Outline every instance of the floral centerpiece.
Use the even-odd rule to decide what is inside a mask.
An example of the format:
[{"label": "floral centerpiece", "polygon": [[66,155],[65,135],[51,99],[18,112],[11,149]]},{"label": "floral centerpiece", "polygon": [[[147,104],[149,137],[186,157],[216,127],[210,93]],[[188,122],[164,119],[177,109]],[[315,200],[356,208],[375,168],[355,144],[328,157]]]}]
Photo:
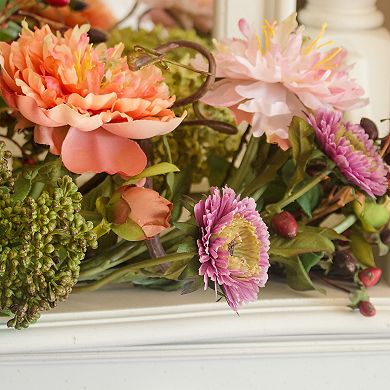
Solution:
[{"label": "floral centerpiece", "polygon": [[[390,243],[387,158],[390,138],[380,139],[374,122],[364,117],[359,124],[344,122],[343,113],[368,103],[363,90],[350,76],[346,50],[338,48],[323,49],[322,34],[316,38],[308,37],[293,15],[280,22],[265,21],[262,35],[242,20],[238,21],[243,37],[213,43],[207,35],[199,36],[192,30],[157,26],[151,31],[114,28],[114,20],[107,27],[95,21],[90,2],[8,0],[0,3],[1,40],[0,47],[1,137],[5,140],[0,146],[0,308],[10,327],[23,328],[36,321],[42,313],[74,293],[92,291],[112,283],[166,290],[180,289],[184,294],[209,287],[236,312],[242,305],[255,300],[270,278],[282,280],[295,290],[316,290],[321,294],[326,283],[349,293],[352,307],[368,317],[376,313],[366,290],[381,278],[381,270],[375,263],[373,248],[378,246],[380,255],[386,254]],[[52,17],[54,6],[66,10],[62,21]],[[85,18],[97,26],[93,31],[89,25],[73,25],[73,21]]]}]

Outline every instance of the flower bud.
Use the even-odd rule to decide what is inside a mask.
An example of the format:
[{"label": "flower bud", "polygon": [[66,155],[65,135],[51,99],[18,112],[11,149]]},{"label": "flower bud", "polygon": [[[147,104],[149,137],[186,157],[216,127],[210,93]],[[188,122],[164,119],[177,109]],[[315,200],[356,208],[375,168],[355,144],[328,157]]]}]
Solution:
[{"label": "flower bud", "polygon": [[375,316],[376,312],[376,310],[373,304],[369,301],[361,301],[358,306],[360,312],[363,316],[370,317]]},{"label": "flower bud", "polygon": [[360,125],[365,131],[366,132],[370,139],[375,140],[378,138],[378,130],[376,124],[371,120],[367,118],[361,118]]},{"label": "flower bud", "polygon": [[352,277],[356,270],[357,263],[355,259],[351,255],[351,254],[345,251],[336,251],[334,254],[332,266],[331,271],[332,274],[342,276],[348,277]]},{"label": "flower bud", "polygon": [[376,267],[369,267],[359,272],[358,276],[361,283],[367,288],[374,286],[378,283],[380,279],[382,274],[382,270],[380,268]]},{"label": "flower bud", "polygon": [[44,0],[44,2],[48,5],[55,7],[61,7],[66,6],[70,4],[71,0]]},{"label": "flower bud", "polygon": [[[123,225],[124,229],[128,225],[128,232],[130,236],[131,226],[135,224],[139,227],[143,237],[134,238],[126,237],[122,237],[131,241],[141,239],[150,238],[160,233],[164,230],[170,227],[169,220],[171,215],[172,203],[159,195],[159,193],[151,189],[140,187],[122,187],[114,194],[106,209],[110,220],[118,225]],[[118,234],[122,233],[113,230]]]},{"label": "flower bud", "polygon": [[298,230],[298,225],[293,215],[286,211],[284,211],[275,215],[272,219],[272,226],[276,233],[280,236],[290,239],[296,237]]},{"label": "flower bud", "polygon": [[388,246],[390,246],[390,229],[383,229],[380,234],[380,238],[383,243]]}]

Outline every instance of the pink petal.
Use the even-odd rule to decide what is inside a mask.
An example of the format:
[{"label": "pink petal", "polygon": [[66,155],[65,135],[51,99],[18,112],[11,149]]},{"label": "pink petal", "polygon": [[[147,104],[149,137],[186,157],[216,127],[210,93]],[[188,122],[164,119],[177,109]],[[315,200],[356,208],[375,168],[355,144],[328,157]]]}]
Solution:
[{"label": "pink petal", "polygon": [[83,110],[93,110],[93,111],[97,110],[110,109],[118,98],[116,93],[112,92],[112,93],[101,95],[97,95],[90,93],[84,97],[76,93],[72,93],[68,98],[67,103],[71,105],[82,109]]},{"label": "pink petal", "polygon": [[87,132],[71,127],[63,143],[61,155],[64,165],[71,171],[78,174],[89,172],[97,173],[104,172],[111,174],[117,173],[129,176],[134,176],[141,172],[146,166],[147,160],[145,154],[137,143],[133,141],[113,134],[101,128],[96,130]]},{"label": "pink petal", "polygon": [[174,118],[168,121],[150,120],[137,120],[128,122],[114,123],[107,123],[102,126],[103,128],[111,133],[125,138],[140,139],[145,139],[160,135],[166,134],[172,131],[180,125],[186,115],[186,112],[179,118]]},{"label": "pink petal", "polygon": [[49,118],[46,114],[47,110],[39,107],[34,99],[30,97],[21,95],[17,95],[15,99],[16,105],[20,113],[29,121],[38,125],[49,127],[58,127],[62,126],[66,124],[66,122],[58,122],[53,119]]},{"label": "pink petal", "polygon": [[82,131],[91,131],[96,129],[100,127],[103,123],[102,118],[98,115],[89,116],[88,114],[84,115],[80,113],[65,104],[61,104],[47,111],[48,117],[57,122],[63,124],[67,124],[78,129]]},{"label": "pink petal", "polygon": [[238,103],[243,100],[243,97],[236,91],[236,87],[242,85],[244,82],[240,80],[238,81],[230,80],[226,79],[218,82],[214,84],[213,89],[206,94],[200,101],[209,105],[227,107],[234,105]]},{"label": "pink petal", "polygon": [[34,133],[34,141],[40,144],[50,145],[50,151],[52,154],[59,155],[61,154],[62,145],[68,131],[68,126],[54,128],[50,127],[40,126],[35,126]]}]

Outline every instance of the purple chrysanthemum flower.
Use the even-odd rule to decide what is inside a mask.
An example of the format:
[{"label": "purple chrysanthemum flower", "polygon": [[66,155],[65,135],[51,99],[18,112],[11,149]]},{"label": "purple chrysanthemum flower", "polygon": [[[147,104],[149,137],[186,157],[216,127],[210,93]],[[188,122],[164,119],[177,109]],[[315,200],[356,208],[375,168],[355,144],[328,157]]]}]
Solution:
[{"label": "purple chrysanthemum flower", "polygon": [[341,112],[323,111],[318,111],[315,116],[309,115],[309,122],[314,128],[317,141],[322,149],[330,159],[334,161],[340,171],[347,181],[355,185],[372,197],[383,195],[387,190],[387,180],[388,168],[379,154],[375,145],[360,125],[348,123],[344,124],[341,121]]},{"label": "purple chrysanthemum flower", "polygon": [[268,251],[270,245],[268,229],[256,209],[256,204],[253,198],[245,198],[241,200],[232,189],[226,187],[221,190],[217,188],[211,188],[211,194],[205,199],[196,204],[194,210],[196,222],[201,231],[201,237],[197,242],[201,265],[198,273],[203,276],[206,290],[210,279],[222,287],[229,306],[235,310],[243,303],[256,300],[259,288],[264,286],[268,277],[269,260]]}]

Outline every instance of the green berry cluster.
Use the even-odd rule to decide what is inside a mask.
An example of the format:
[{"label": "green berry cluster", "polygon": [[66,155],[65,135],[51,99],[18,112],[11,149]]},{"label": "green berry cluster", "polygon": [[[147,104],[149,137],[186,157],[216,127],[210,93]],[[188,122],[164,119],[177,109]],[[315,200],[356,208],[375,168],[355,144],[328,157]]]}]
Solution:
[{"label": "green berry cluster", "polygon": [[[97,248],[97,238],[94,232],[92,222],[86,221],[80,213],[82,196],[78,191],[77,186],[68,175],[58,179],[57,185],[53,188],[43,191],[38,198],[28,197],[22,201],[16,201],[12,198],[11,191],[0,190],[0,310],[12,313],[13,318],[8,321],[8,326],[20,329],[28,326],[39,318],[40,313],[56,306],[57,302],[65,300],[69,295],[79,276],[80,262],[84,257],[87,247]],[[1,165],[1,180],[7,176],[4,172],[4,165]],[[3,159],[8,156],[3,152]]]}]

